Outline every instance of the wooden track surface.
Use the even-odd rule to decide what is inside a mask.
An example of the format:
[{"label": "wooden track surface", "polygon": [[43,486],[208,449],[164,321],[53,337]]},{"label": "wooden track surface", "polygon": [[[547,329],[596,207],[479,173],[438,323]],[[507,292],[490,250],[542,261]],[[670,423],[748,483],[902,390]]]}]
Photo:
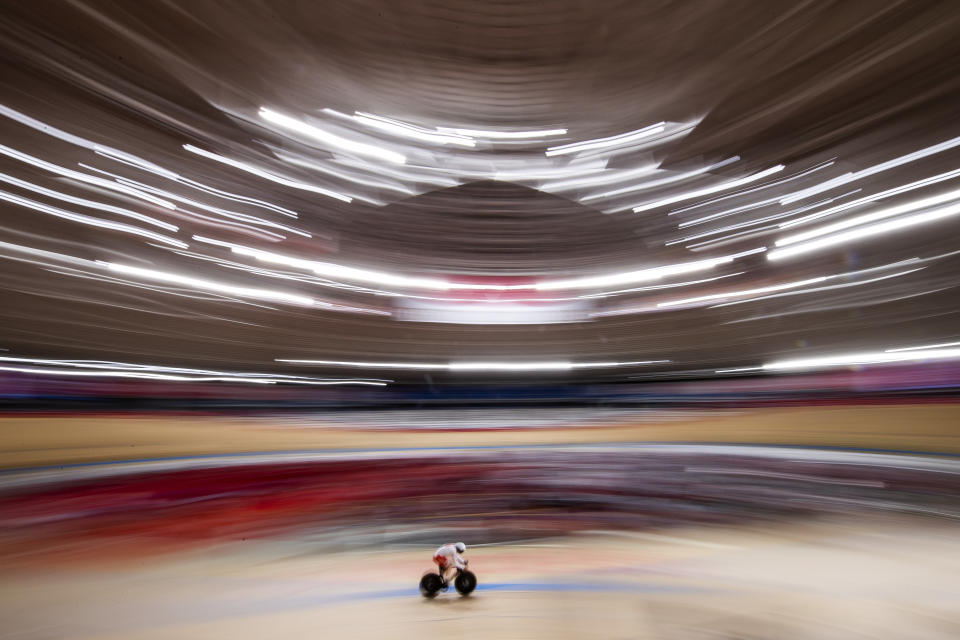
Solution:
[{"label": "wooden track surface", "polygon": [[550,443],[578,443],[670,441],[789,444],[873,448],[936,452],[960,453],[960,404],[933,404],[818,406],[746,410],[732,414],[704,412],[703,417],[676,421],[589,425],[525,430],[406,432],[402,430],[369,431],[327,426],[319,414],[306,425],[301,419],[295,428],[284,424],[283,419],[191,416],[162,417],[100,416],[69,417],[49,416],[0,416],[0,468],[85,462],[240,452],[315,449],[503,445]]},{"label": "wooden track surface", "polygon": [[420,597],[414,584],[429,563],[429,549],[328,553],[308,541],[256,542],[146,560],[109,561],[109,549],[101,562],[6,571],[0,574],[0,636],[22,639],[75,638],[94,640],[195,638],[235,640],[247,638],[418,638],[441,635],[452,638],[633,638],[648,639],[733,638],[823,639],[876,638],[946,639],[960,637],[960,525],[933,519],[874,518],[868,521],[787,523],[772,527],[691,529],[620,536],[598,535],[528,544],[471,548],[467,554],[482,583],[476,594],[464,600],[449,592],[430,602]]}]

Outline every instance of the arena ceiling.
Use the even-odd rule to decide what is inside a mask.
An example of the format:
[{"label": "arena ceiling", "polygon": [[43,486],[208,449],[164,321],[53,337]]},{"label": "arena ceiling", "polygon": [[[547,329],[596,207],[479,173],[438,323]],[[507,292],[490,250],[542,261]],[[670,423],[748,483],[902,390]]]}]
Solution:
[{"label": "arena ceiling", "polygon": [[325,376],[377,376],[399,381],[621,380],[755,367],[784,359],[957,342],[960,190],[960,14],[952,2],[634,2],[538,1],[153,2],[5,3],[0,35],[4,55],[0,163],[0,339],[9,359],[80,359]]}]

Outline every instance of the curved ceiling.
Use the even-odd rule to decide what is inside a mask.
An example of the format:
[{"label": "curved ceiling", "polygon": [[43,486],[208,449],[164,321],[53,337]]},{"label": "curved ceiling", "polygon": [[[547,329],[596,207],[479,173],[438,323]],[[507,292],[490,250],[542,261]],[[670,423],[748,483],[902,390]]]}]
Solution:
[{"label": "curved ceiling", "polygon": [[960,16],[949,2],[562,2],[251,2],[72,2],[9,6],[0,33],[5,59],[0,158],[0,321],[9,357],[86,359],[316,375],[367,374],[414,382],[531,379],[523,365],[564,380],[627,379],[758,366],[778,359],[956,341],[957,228],[960,203],[960,128],[955,117],[960,98]]}]

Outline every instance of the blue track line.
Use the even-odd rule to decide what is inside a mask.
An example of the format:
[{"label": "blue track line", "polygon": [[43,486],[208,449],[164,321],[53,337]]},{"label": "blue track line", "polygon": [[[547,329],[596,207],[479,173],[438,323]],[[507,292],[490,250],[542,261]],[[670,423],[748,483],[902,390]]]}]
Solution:
[{"label": "blue track line", "polygon": [[[512,592],[581,592],[614,593],[674,594],[709,593],[714,591],[705,588],[643,583],[636,584],[588,582],[500,582],[498,583],[486,583],[478,585],[475,594],[497,591]],[[413,596],[418,598],[422,597],[418,589],[414,587],[343,595],[325,599],[325,603],[335,603],[384,599]],[[452,588],[448,594],[460,597]]]}]

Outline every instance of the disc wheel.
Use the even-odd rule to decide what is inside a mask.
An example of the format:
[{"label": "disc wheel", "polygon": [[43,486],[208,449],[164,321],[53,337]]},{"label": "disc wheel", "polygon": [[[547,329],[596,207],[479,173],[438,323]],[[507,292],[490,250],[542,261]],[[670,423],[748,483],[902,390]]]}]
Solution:
[{"label": "disc wheel", "polygon": [[477,587],[477,580],[475,574],[467,570],[462,570],[456,578],[454,585],[458,593],[460,593],[463,597],[469,594]]},{"label": "disc wheel", "polygon": [[442,587],[442,581],[440,575],[433,573],[426,573],[421,579],[419,586],[421,594],[427,598],[434,598]]}]

